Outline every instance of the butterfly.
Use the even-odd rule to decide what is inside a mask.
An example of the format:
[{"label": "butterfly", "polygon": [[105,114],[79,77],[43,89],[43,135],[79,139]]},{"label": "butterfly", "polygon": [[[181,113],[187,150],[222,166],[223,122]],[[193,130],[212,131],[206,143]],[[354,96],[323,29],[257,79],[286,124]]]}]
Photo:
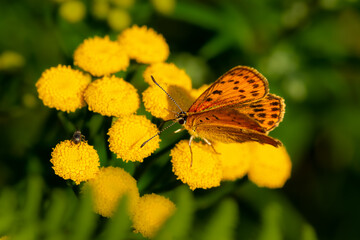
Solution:
[{"label": "butterfly", "polygon": [[[221,76],[200,95],[190,107],[187,111],[183,111],[173,98],[151,77],[154,83],[158,85],[169,97],[177,106],[180,110],[172,120],[181,124],[191,135],[189,142],[190,147],[193,138],[200,138],[211,145],[211,142],[238,143],[253,141],[278,147],[282,145],[280,141],[269,136],[268,133],[276,127],[282,121],[285,111],[285,106],[284,99],[278,96],[269,93],[269,85],[267,80],[263,75],[253,68],[245,66],[236,66]],[[141,147],[145,145],[151,138],[141,144]]]}]

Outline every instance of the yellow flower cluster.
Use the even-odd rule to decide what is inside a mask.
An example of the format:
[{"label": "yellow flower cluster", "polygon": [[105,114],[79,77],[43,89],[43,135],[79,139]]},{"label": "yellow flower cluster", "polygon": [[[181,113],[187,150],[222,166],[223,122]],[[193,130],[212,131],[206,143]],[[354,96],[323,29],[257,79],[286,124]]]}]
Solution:
[{"label": "yellow flower cluster", "polygon": [[[149,64],[143,74],[144,81],[150,85],[142,94],[145,109],[154,116],[165,120],[174,119],[181,109],[162,91],[164,90],[175,99],[182,110],[186,111],[208,86],[204,86],[198,89],[193,89],[190,77],[184,71],[173,64],[163,62],[169,57],[169,48],[163,36],[146,27],[133,26],[120,33],[116,41],[111,41],[109,37],[96,37],[87,39],[74,51],[74,64],[90,75],[70,67],[60,65],[45,71],[36,84],[40,98],[46,106],[67,112],[73,112],[87,104],[89,110],[105,116],[114,117],[112,126],[108,130],[109,149],[119,158],[124,161],[141,162],[159,148],[160,141],[158,128],[147,117],[135,114],[140,105],[139,96],[135,87],[125,80],[133,74],[121,73],[122,78],[112,74],[127,70],[132,58],[139,63]],[[140,197],[136,181],[131,175],[121,168],[109,167],[100,168],[99,156],[94,148],[82,139],[79,143],[68,140],[61,142],[53,149],[51,161],[56,174],[65,179],[71,179],[77,184],[86,181],[82,191],[90,190],[94,201],[94,211],[105,217],[113,216],[120,199],[126,195],[129,200],[129,215],[133,222],[134,231],[150,238],[154,237],[161,226],[175,212],[175,205],[167,198],[154,194],[150,194]],[[205,189],[220,186],[221,181],[233,181],[248,175],[249,179],[260,187],[277,188],[282,187],[290,176],[291,170],[291,160],[284,147],[277,148],[252,142],[236,144],[215,143],[211,146],[201,141],[193,141],[189,147],[189,141],[183,140],[175,145],[170,154],[174,175],[193,190],[200,188]],[[152,77],[160,86],[154,84]]]},{"label": "yellow flower cluster", "polygon": [[[290,176],[291,172],[291,162],[286,150],[283,146],[278,148],[268,145],[264,145],[253,142],[227,144],[221,143],[216,143],[213,148],[204,144],[193,142],[191,145],[193,156],[190,155],[190,148],[187,141],[180,141],[171,151],[174,174],[183,182],[189,185],[190,189],[202,188],[204,189],[219,186],[221,181],[241,179],[247,173],[250,180],[260,187],[277,188],[282,187]],[[191,156],[193,162],[191,167]]]},{"label": "yellow flower cluster", "polygon": [[64,179],[69,179],[73,180],[76,184],[80,184],[80,182],[89,180],[95,177],[99,170],[100,163],[99,162],[99,157],[95,149],[86,142],[82,141],[77,144],[70,140],[66,140],[59,143],[53,150],[51,155],[52,157],[50,161],[53,165],[53,168],[56,174]]},{"label": "yellow flower cluster", "polygon": [[105,217],[112,217],[116,210],[121,197],[128,196],[128,213],[133,223],[134,231],[139,232],[146,237],[153,237],[166,220],[174,213],[175,209],[174,203],[165,197],[155,194],[147,194],[141,197],[139,196],[139,192],[137,187],[136,180],[131,175],[121,168],[110,167],[102,168],[96,177],[86,182],[82,188],[82,192],[90,190],[93,200],[93,207],[95,212]]}]

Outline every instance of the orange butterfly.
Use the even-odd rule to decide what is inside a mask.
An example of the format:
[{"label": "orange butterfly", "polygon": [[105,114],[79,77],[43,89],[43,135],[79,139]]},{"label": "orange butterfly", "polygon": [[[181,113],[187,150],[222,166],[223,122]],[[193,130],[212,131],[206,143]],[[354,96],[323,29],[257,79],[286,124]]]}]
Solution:
[{"label": "orange butterfly", "polygon": [[[192,105],[188,111],[183,111],[173,98],[158,84],[152,76],[152,80],[163,90],[178,107],[180,111],[174,120],[182,125],[187,129],[191,136],[189,143],[190,145],[194,137],[199,137],[209,144],[213,141],[226,142],[224,143],[255,141],[264,144],[269,144],[276,147],[283,145],[280,141],[271,137],[267,136],[268,132],[275,128],[282,121],[285,110],[284,98],[269,93],[268,80],[256,70],[250,67],[242,66],[237,66],[228,71],[219,78],[204,92],[200,96]],[[145,145],[151,138],[143,143],[141,147]]]}]

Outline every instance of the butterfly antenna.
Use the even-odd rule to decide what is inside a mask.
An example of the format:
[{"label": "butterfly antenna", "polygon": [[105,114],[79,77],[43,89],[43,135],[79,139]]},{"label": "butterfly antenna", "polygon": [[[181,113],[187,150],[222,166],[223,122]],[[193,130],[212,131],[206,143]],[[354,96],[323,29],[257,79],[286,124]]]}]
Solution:
[{"label": "butterfly antenna", "polygon": [[163,129],[153,136],[144,142],[142,144],[140,147],[141,148],[148,142],[151,140],[155,137],[159,135],[161,135],[159,134],[168,128],[172,126],[176,123],[178,122],[174,122],[172,123]]},{"label": "butterfly antenna", "polygon": [[177,103],[164,89],[157,83],[152,75],[151,74],[151,78],[154,83],[159,87],[161,88],[159,89],[162,89],[167,95],[175,104],[181,111],[182,112],[184,112],[182,109]]}]

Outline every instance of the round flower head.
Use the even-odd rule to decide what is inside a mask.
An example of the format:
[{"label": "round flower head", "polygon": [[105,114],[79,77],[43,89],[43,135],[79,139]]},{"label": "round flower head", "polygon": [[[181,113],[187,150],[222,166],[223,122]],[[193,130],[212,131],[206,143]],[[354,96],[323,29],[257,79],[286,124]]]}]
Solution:
[{"label": "round flower head", "polygon": [[230,180],[232,181],[243,177],[247,172],[250,166],[251,156],[250,151],[250,147],[248,143],[227,143],[229,144],[217,142],[214,147],[219,154],[220,152],[219,158],[221,162],[222,174],[222,180]]},{"label": "round flower head", "polygon": [[96,37],[87,39],[75,50],[74,55],[74,64],[79,67],[95,76],[102,76],[111,74],[122,70],[126,70],[129,64],[129,58],[126,54],[123,49],[118,42],[111,41],[107,35],[103,38],[95,36]]},{"label": "round flower head", "polygon": [[105,167],[107,168],[102,168],[96,177],[86,182],[83,187],[84,192],[85,191],[90,188],[93,198],[94,211],[99,214],[105,217],[111,217],[116,211],[119,200],[125,195],[127,195],[129,200],[129,214],[133,215],[138,203],[139,199],[139,194],[135,179],[131,175],[121,168],[109,167]]},{"label": "round flower head", "polygon": [[109,146],[110,150],[116,154],[118,158],[121,158],[125,161],[138,161],[142,162],[144,158],[150,156],[159,146],[160,139],[159,136],[154,137],[154,138],[142,147],[141,148],[142,143],[158,133],[157,127],[149,120],[145,116],[133,115],[129,115],[120,118],[116,121],[108,131],[109,139]]},{"label": "round flower head", "polygon": [[171,151],[171,161],[173,165],[173,171],[176,176],[184,183],[189,185],[190,189],[193,190],[197,188],[201,188],[205,189],[213,187],[219,186],[222,178],[222,172],[220,162],[218,156],[214,151],[211,146],[200,142],[192,142],[191,147],[193,155],[191,156],[188,140],[183,140],[178,143],[175,146]]},{"label": "round flower head", "polygon": [[82,141],[76,144],[71,140],[66,140],[56,145],[51,154],[52,157],[50,161],[53,165],[53,167],[55,174],[65,179],[71,179],[77,184],[84,181],[94,178],[99,171],[99,157],[96,150],[86,142]]},{"label": "round flower head", "polygon": [[168,199],[162,196],[152,193],[154,194],[147,194],[140,198],[135,212],[132,217],[133,225],[135,232],[139,232],[145,237],[149,238],[153,238],[166,220],[173,214],[176,208],[174,203]]},{"label": "round flower head", "polygon": [[155,78],[156,82],[160,84],[163,88],[166,85],[174,85],[182,87],[188,90],[192,90],[192,83],[190,78],[186,73],[184,70],[178,68],[175,64],[171,63],[156,63],[147,67],[143,74],[144,79],[147,83],[151,85],[155,85],[151,78],[152,75]]},{"label": "round flower head", "polygon": [[133,27],[126,29],[118,36],[118,40],[121,45],[125,48],[128,55],[131,59],[134,59],[138,62],[147,64],[165,61],[169,55],[169,48],[163,36],[157,33],[152,29],[145,26],[139,27],[135,25]]},{"label": "round flower head", "polygon": [[114,116],[119,117],[123,115],[131,114],[136,112],[139,106],[140,101],[137,92],[136,88],[129,83],[120,78],[114,76],[109,77],[104,77],[100,79],[96,80],[89,85],[84,94],[85,101],[87,102],[89,110],[99,113],[105,116]]},{"label": "round flower head", "polygon": [[289,156],[284,146],[276,148],[272,146],[268,145],[264,145],[257,143],[251,143],[251,147],[252,157],[248,174],[249,179],[257,185],[261,187],[276,188],[281,188],[285,184],[286,180],[290,177],[291,171],[291,161]]},{"label": "round flower head", "polygon": [[[166,94],[162,89],[155,85],[156,86],[151,86],[146,89],[142,94],[144,105],[146,110],[156,117],[161,118],[165,120],[173,119],[175,117],[175,113],[180,112],[180,109],[176,105]],[[170,95],[185,112],[190,107],[193,102],[193,100],[188,91],[181,87],[173,85],[168,86],[166,84],[163,88],[166,92],[170,94]]]},{"label": "round flower head", "polygon": [[85,104],[83,94],[91,79],[89,75],[86,75],[81,72],[77,70],[73,70],[70,66],[66,66],[58,65],[57,67],[53,67],[45,71],[37,82],[36,85],[39,97],[45,105],[51,108],[55,108],[58,110],[69,112],[73,112],[77,109],[82,108]]},{"label": "round flower head", "polygon": [[68,1],[62,3],[59,9],[59,13],[61,17],[69,22],[74,23],[81,21],[84,17],[86,13],[86,7],[84,3],[80,1]]}]

